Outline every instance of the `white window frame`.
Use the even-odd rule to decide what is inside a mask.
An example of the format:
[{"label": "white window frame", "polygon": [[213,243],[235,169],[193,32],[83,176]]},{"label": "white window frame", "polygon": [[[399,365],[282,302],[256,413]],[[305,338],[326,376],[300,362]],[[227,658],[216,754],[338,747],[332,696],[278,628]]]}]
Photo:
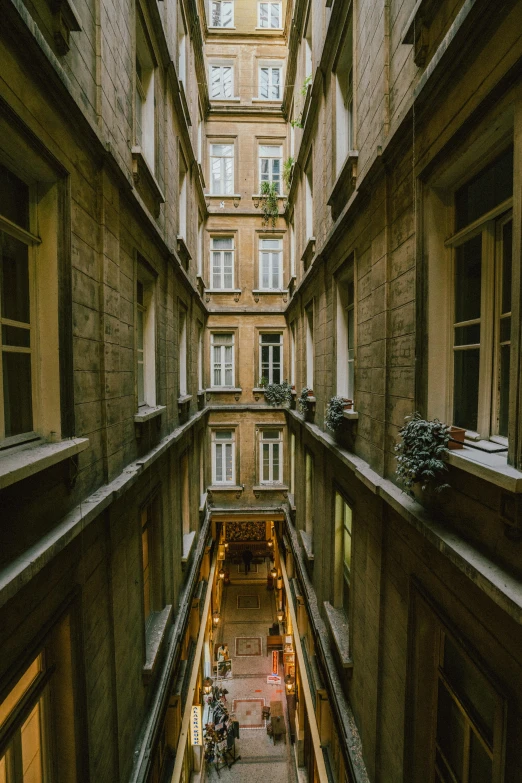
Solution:
[{"label": "white window frame", "polygon": [[355,362],[355,287],[353,259],[343,274],[338,277],[336,303],[337,308],[336,317],[336,379],[337,395],[353,400],[354,396]]},{"label": "white window frame", "polygon": [[[334,599],[333,603],[335,607],[341,609],[347,614],[349,610],[349,600],[351,580],[351,565],[353,561],[353,507],[337,489],[334,497],[335,507],[335,531],[334,554]],[[346,564],[346,541],[345,531],[349,534],[350,549],[349,556],[350,568]],[[347,521],[347,515],[349,519],[349,525]]]},{"label": "white window frame", "polygon": [[179,396],[182,397],[186,396],[188,392],[188,340],[187,336],[188,330],[188,315],[186,307],[180,303],[178,310],[179,326],[178,324],[179,340]]},{"label": "white window frame", "polygon": [[[258,69],[258,100],[275,101],[281,100],[282,92],[282,79],[283,69],[281,63],[266,63],[264,62],[259,64]],[[267,96],[262,95],[262,71],[267,70]],[[278,71],[279,77],[277,85],[274,85],[273,77],[274,71]],[[274,86],[277,86],[277,95],[273,95]]]},{"label": "white window frame", "polygon": [[335,170],[338,175],[350,151],[354,150],[354,94],[353,71],[354,64],[353,59],[353,28],[351,18],[342,42],[334,72],[335,86]]},{"label": "white window frame", "polygon": [[311,152],[310,154],[305,167],[304,177],[305,195],[305,223],[306,239],[307,241],[314,236],[313,203],[313,157]]},{"label": "white window frame", "polygon": [[[279,371],[279,383],[283,383],[283,351],[284,347],[283,342],[283,332],[261,332],[259,335],[259,378],[261,379],[265,377],[270,385],[274,383],[274,367],[273,348],[278,347],[280,352]],[[268,371],[263,372],[263,360],[262,356],[263,352],[263,348],[268,348],[269,357],[268,366]],[[275,336],[279,337],[279,342],[263,342],[263,338],[269,336],[273,337]]]},{"label": "white window frame", "polygon": [[[283,261],[283,242],[282,238],[272,237],[259,237],[259,290],[282,290]],[[264,262],[263,257],[264,254],[268,254],[268,280],[269,284],[266,287],[263,283],[264,272],[263,267]],[[268,241],[273,242],[278,241],[278,248],[264,248],[263,243]],[[278,281],[278,285],[274,287],[274,271],[277,271]],[[274,264],[277,263],[277,268]]]},{"label": "white window frame", "polygon": [[203,338],[204,334],[203,325],[200,323],[198,323],[198,363],[197,367],[198,373],[198,391],[203,390]]},{"label": "white window frame", "polygon": [[[259,483],[265,485],[278,485],[283,484],[283,430],[276,426],[271,427],[267,426],[259,430]],[[267,450],[268,456],[268,476],[265,478],[265,460],[264,462],[265,449]],[[264,434],[268,432],[278,432],[278,438],[266,438]],[[278,464],[278,477],[274,479],[274,464],[275,460]],[[274,459],[276,450],[278,457],[277,461]]]},{"label": "white window frame", "polygon": [[[228,236],[215,235],[210,237],[210,286],[211,290],[221,290],[226,291],[234,290],[235,249],[234,235]],[[231,256],[230,286],[225,286],[225,253],[229,253]],[[218,249],[214,248],[215,240],[226,239],[231,241],[231,249]],[[218,256],[219,262],[217,268],[215,262]],[[218,285],[216,285],[216,273],[218,277]]]},{"label": "white window frame", "polygon": [[187,222],[188,200],[188,167],[180,146],[179,151],[179,206],[178,223],[178,235],[186,241],[187,235]]},{"label": "white window frame", "polygon": [[[209,29],[229,29],[234,28],[234,0],[209,0],[209,23],[208,25]],[[213,11],[213,6],[220,6],[220,19],[223,20],[223,6],[230,6],[231,8],[230,24],[214,24]]]},{"label": "white window frame", "polygon": [[136,19],[136,48],[135,87],[135,143],[140,149],[152,172],[156,171],[156,119],[155,96],[155,76],[156,62],[143,20],[138,12]]},{"label": "white window frame", "polygon": [[179,80],[186,89],[187,69],[187,28],[186,26],[181,3],[178,5],[178,15],[177,19],[178,27],[178,76]]},{"label": "white window frame", "polygon": [[[235,334],[233,331],[219,330],[211,333],[210,348],[211,388],[235,388]],[[216,384],[215,379],[216,371],[220,371],[220,379],[226,381],[228,372],[231,377],[231,384],[223,383]],[[225,335],[233,337],[230,345],[219,341],[219,335]],[[226,348],[231,346],[231,362],[226,362]],[[219,362],[215,362],[216,348],[220,348],[220,358]]]},{"label": "white window frame", "polygon": [[[259,183],[259,193],[265,181],[271,185],[276,185],[276,190],[278,195],[282,195],[283,191],[283,144],[268,144],[264,143],[259,145],[258,149]],[[263,172],[263,162],[267,162],[268,172]],[[279,172],[273,172],[277,161],[279,165]],[[274,154],[265,154],[269,150],[273,150]],[[278,152],[276,155],[276,149]]]},{"label": "white window frame", "polygon": [[[258,29],[278,30],[282,29],[282,2],[269,0],[268,2],[258,2]],[[272,16],[272,8],[278,6],[278,17],[279,23],[277,27],[271,25]],[[267,13],[267,24],[262,24],[261,14],[262,6],[268,6]]]},{"label": "white window frame", "polygon": [[308,388],[313,389],[314,379],[314,316],[313,301],[305,310],[306,347],[306,385]]},{"label": "white window frame", "polygon": [[[209,65],[209,97],[211,101],[218,100],[229,100],[234,98],[234,64],[232,60],[225,62],[211,62]],[[227,94],[227,84],[225,78],[225,72],[230,72],[229,94]],[[214,84],[214,80],[217,75],[216,83],[219,87],[219,94],[214,94],[213,90]]]},{"label": "white window frame", "polygon": [[[212,484],[216,486],[225,485],[235,486],[236,482],[236,453],[235,428],[223,428],[219,429],[215,429],[211,431],[212,453]],[[230,446],[230,461],[231,471],[230,476],[227,480],[227,446]],[[218,454],[221,454],[221,473],[218,475]],[[226,439],[223,437],[224,433],[230,433],[231,437]]]},{"label": "white window frame", "polygon": [[[156,407],[156,355],[155,300],[155,281],[138,260],[137,265],[136,294],[136,344],[137,366],[137,379],[136,383],[138,407]],[[143,342],[141,349],[139,343],[139,321],[140,317],[142,321]],[[143,396],[140,400],[140,372],[142,373]],[[139,303],[139,285],[142,285],[143,297],[143,302]]]},{"label": "white window frame", "polygon": [[[214,142],[210,144],[210,182],[212,195],[233,195],[234,191],[234,167],[235,146],[233,142]],[[222,186],[222,190],[214,190],[214,177],[213,175],[214,163],[219,161],[219,171],[220,177],[219,181]],[[216,155],[213,149],[217,147],[228,147],[232,150],[232,155]],[[226,160],[231,160],[231,171],[227,177]]]}]

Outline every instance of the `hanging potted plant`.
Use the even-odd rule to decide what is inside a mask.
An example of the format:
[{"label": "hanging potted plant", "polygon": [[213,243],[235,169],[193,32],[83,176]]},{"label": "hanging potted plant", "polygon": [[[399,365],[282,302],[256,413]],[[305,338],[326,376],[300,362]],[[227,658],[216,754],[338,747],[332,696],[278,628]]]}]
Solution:
[{"label": "hanging potted plant", "polygon": [[421,498],[423,493],[434,491],[438,493],[450,485],[443,482],[443,475],[448,469],[445,461],[448,453],[448,443],[450,435],[450,428],[437,419],[430,421],[424,419],[417,412],[405,419],[406,423],[400,430],[401,441],[395,446],[395,450],[397,462],[396,474],[405,491],[413,497]]},{"label": "hanging potted plant", "polygon": [[275,183],[267,182],[263,182],[261,185],[261,193],[262,197],[261,208],[263,215],[263,227],[267,227],[270,225],[275,228],[277,219],[279,215],[278,194]]},{"label": "hanging potted plant", "polygon": [[273,407],[287,405],[291,402],[292,397],[290,385],[285,381],[280,384],[270,384],[265,387],[264,392],[265,398],[268,404],[272,405]]}]

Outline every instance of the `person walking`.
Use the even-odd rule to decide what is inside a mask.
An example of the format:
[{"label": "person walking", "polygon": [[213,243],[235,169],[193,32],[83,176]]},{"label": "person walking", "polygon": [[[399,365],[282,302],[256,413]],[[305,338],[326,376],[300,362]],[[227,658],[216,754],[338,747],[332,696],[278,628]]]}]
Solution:
[{"label": "person walking", "polygon": [[253,559],[253,553],[249,550],[245,550],[242,555],[243,563],[244,561],[245,570],[245,574],[249,573],[251,563]]}]

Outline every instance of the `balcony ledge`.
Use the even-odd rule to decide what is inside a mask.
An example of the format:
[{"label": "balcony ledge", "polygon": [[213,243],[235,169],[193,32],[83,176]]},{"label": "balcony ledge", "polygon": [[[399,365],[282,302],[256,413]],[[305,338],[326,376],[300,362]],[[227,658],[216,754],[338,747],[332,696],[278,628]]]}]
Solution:
[{"label": "balcony ledge", "polygon": [[88,448],[89,444],[89,438],[73,438],[54,443],[41,442],[41,440],[35,441],[11,448],[0,454],[0,490],[40,472],[60,462],[76,455]]},{"label": "balcony ledge", "polygon": [[343,417],[348,420],[358,420],[359,416],[358,412],[351,410],[344,410],[343,413]]},{"label": "balcony ledge", "polygon": [[339,658],[344,669],[353,669],[353,660],[350,655],[349,648],[349,625],[347,617],[342,609],[337,609],[331,605],[327,600],[323,605],[325,609],[327,624],[332,635]]},{"label": "balcony ledge", "polygon": [[154,612],[150,618],[146,632],[146,659],[142,670],[143,680],[146,685],[151,680],[156,666],[159,661],[161,651],[172,612],[172,605],[167,605],[160,611]]},{"label": "balcony ledge", "polygon": [[242,393],[242,388],[238,387],[212,387],[205,390],[207,394],[214,393]]},{"label": "balcony ledge", "polygon": [[307,268],[310,264],[315,254],[315,246],[316,240],[314,235],[308,238],[304,251],[301,258],[303,265]]},{"label": "balcony ledge", "polygon": [[159,416],[166,410],[166,406],[142,406],[138,412],[134,416],[134,422],[138,424],[144,423]]},{"label": "balcony ledge", "polygon": [[136,185],[140,184],[143,180],[151,191],[154,198],[158,205],[165,203],[165,196],[158,183],[156,178],[149,165],[143,153],[141,146],[133,146],[131,151],[132,155],[132,168],[133,178]]},{"label": "balcony ledge", "polygon": [[188,394],[184,394],[177,398],[177,404],[179,405],[183,405],[187,403],[192,399],[192,395]]},{"label": "balcony ledge", "polygon": [[217,492],[224,491],[239,492],[244,490],[244,486],[240,485],[224,484],[222,485],[212,485],[208,487],[208,491],[212,493]]},{"label": "balcony ledge", "polygon": [[270,492],[281,491],[288,492],[288,486],[284,484],[279,484],[276,483],[272,484],[261,484],[253,486],[253,492],[264,492],[262,491]]}]

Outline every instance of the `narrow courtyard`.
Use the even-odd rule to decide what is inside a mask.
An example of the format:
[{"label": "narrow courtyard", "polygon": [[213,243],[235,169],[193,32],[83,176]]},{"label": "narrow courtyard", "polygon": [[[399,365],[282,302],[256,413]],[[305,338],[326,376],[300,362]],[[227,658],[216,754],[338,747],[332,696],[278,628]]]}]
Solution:
[{"label": "narrow courtyard", "polygon": [[[245,577],[245,567],[236,563],[227,564],[231,583],[224,587],[219,628],[214,640],[216,645],[227,643],[230,656],[231,670],[225,678],[213,676],[214,684],[227,689],[225,705],[233,719],[239,722],[239,737],[235,744],[235,753],[240,759],[229,768],[220,765],[218,772],[215,764],[209,765],[208,773],[211,778],[226,781],[248,781],[254,783],[269,780],[273,783],[294,783],[296,779],[294,753],[285,694],[284,678],[277,684],[270,684],[266,678],[272,675],[273,651],[267,651],[267,638],[270,628],[276,621],[276,591],[267,589],[268,564],[262,560],[252,563],[250,573]],[[274,703],[282,708],[286,733],[273,739],[267,732],[268,719],[263,718],[263,707],[270,707],[273,714],[278,708]],[[282,653],[278,652],[279,675],[282,671]]]}]

